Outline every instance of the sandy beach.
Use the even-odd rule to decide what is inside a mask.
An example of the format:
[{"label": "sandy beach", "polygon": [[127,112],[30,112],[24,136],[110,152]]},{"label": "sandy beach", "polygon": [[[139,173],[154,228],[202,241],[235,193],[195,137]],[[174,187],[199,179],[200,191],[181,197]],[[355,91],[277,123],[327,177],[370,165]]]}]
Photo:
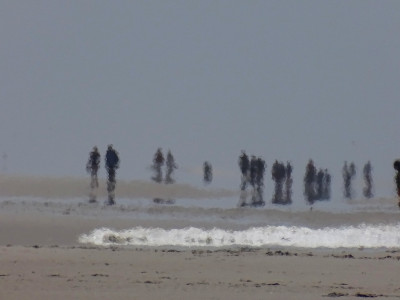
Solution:
[{"label": "sandy beach", "polygon": [[[400,282],[398,278],[400,266],[400,248],[306,248],[277,246],[267,247],[232,246],[228,247],[132,246],[117,245],[101,246],[79,242],[79,237],[99,228],[109,228],[123,230],[136,227],[173,229],[186,227],[240,229],[255,225],[282,223],[283,218],[290,219],[294,222],[308,224],[316,228],[322,228],[323,224],[356,224],[363,220],[375,225],[385,219],[391,224],[397,222],[397,213],[368,212],[376,206],[371,206],[364,212],[354,212],[350,214],[306,210],[301,212],[265,209],[213,208],[209,209],[159,205],[153,202],[152,198],[157,196],[183,198],[190,196],[195,201],[202,201],[204,197],[214,197],[232,195],[231,191],[213,190],[202,190],[187,186],[159,187],[149,183],[142,185],[121,182],[118,193],[126,198],[125,203],[110,207],[103,205],[104,195],[99,193],[99,203],[89,204],[87,182],[76,179],[65,179],[17,178],[3,178],[0,203],[0,299],[244,299],[313,299],[340,298],[344,299],[369,298],[400,299]],[[131,199],[144,197],[148,204],[129,204]],[[393,200],[375,199],[378,207]]]},{"label": "sandy beach", "polygon": [[322,253],[299,251],[287,252],[283,249],[266,251],[246,248],[242,249],[213,251],[207,250],[131,249],[113,248],[107,249],[79,247],[36,246],[32,247],[10,246],[1,246],[0,295],[2,299],[190,299],[279,299],[321,299],[325,297],[341,297],[346,300],[361,297],[372,297],[390,299],[400,298],[398,275],[400,253],[362,253],[358,252]]},{"label": "sandy beach", "polygon": [[128,228],[139,224],[151,226],[151,220],[147,225],[141,221],[121,219],[98,219],[75,214],[69,215],[50,214],[37,209],[32,212],[3,206],[0,216],[0,299],[7,299],[244,299],[322,299],[328,297],[347,299],[370,297],[389,299],[400,299],[400,282],[398,278],[400,263],[400,250],[325,249],[261,248],[237,247],[227,249],[205,248],[196,249],[169,247],[101,247],[79,244],[77,240],[79,234],[104,226],[116,228]]},{"label": "sandy beach", "polygon": [[376,298],[400,300],[400,58],[400,0],[372,1],[271,0],[257,1],[208,0],[192,1],[139,0],[109,1],[0,0],[0,140],[0,300],[146,300],[269,299],[296,300]]}]

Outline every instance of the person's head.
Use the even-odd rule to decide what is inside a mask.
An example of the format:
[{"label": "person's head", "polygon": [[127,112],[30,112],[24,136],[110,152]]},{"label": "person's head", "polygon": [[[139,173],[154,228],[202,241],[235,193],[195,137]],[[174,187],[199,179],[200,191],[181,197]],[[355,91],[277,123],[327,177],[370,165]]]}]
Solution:
[{"label": "person's head", "polygon": [[395,160],[393,165],[395,170],[400,171],[400,160]]},{"label": "person's head", "polygon": [[107,150],[112,150],[113,146],[112,144],[109,144],[107,148],[109,149]]}]

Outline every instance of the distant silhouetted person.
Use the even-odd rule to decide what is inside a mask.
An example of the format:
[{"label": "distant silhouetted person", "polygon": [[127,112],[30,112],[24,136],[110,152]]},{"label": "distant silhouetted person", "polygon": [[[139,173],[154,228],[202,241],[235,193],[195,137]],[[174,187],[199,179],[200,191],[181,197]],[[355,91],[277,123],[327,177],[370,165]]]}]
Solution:
[{"label": "distant silhouetted person", "polygon": [[395,170],[396,170],[395,181],[396,185],[396,189],[398,197],[398,204],[400,208],[400,160],[396,160],[393,165]]},{"label": "distant silhouetted person", "polygon": [[324,171],[321,169],[319,169],[319,170],[316,177],[316,200],[320,200],[323,198],[324,182]]},{"label": "distant silhouetted person", "polygon": [[316,189],[315,185],[316,177],[316,168],[312,160],[309,160],[309,161],[306,167],[306,170],[304,178],[304,194],[309,204],[313,204],[316,198]]},{"label": "distant silhouetted person", "polygon": [[162,182],[162,167],[164,164],[164,158],[161,147],[160,149],[159,147],[154,155],[152,168],[155,172],[155,176],[152,177],[152,178],[155,182],[160,183]]},{"label": "distant silhouetted person", "polygon": [[203,182],[206,184],[210,184],[212,182],[213,176],[212,165],[207,161],[205,161],[203,165]]},{"label": "distant silhouetted person", "polygon": [[91,152],[90,152],[88,161],[86,167],[87,172],[91,175],[91,180],[90,187],[93,189],[99,185],[98,182],[98,177],[97,173],[100,166],[100,155],[98,151],[98,148],[95,146]]},{"label": "distant silhouetted person", "polygon": [[255,206],[264,206],[265,204],[263,197],[264,177],[266,166],[266,164],[264,160],[260,157],[256,158],[253,156],[252,160],[250,163],[250,172],[252,180],[253,190],[252,205]]},{"label": "distant silhouetted person", "polygon": [[114,150],[112,145],[109,145],[107,149],[106,155],[105,158],[105,165],[108,175],[107,187],[108,195],[108,204],[111,205],[115,204],[115,200],[114,198],[115,194],[116,178],[116,170],[117,168],[118,170],[120,161],[118,153],[116,150]]},{"label": "distant silhouetted person", "polygon": [[363,174],[364,178],[365,186],[363,190],[363,193],[366,198],[371,198],[373,197],[373,193],[372,188],[373,188],[372,171],[372,167],[370,161],[368,161],[364,166],[363,170]]},{"label": "distant silhouetted person", "polygon": [[88,161],[86,165],[86,169],[88,173],[89,173],[91,177],[90,186],[91,191],[90,194],[90,202],[95,202],[96,200],[96,196],[93,190],[99,186],[98,181],[98,172],[100,165],[100,155],[98,151],[98,148],[95,146],[91,152],[90,152]]},{"label": "distant silhouetted person", "polygon": [[258,164],[257,159],[253,154],[250,161],[250,183],[254,189],[256,184],[257,168],[258,167],[257,164]]},{"label": "distant silhouetted person", "polygon": [[284,201],[283,196],[283,183],[286,177],[286,172],[284,164],[279,162],[276,159],[271,169],[272,178],[275,182],[275,188],[274,195],[272,201],[274,203],[283,204]]},{"label": "distant silhouetted person", "polygon": [[344,197],[348,199],[352,199],[353,198],[352,181],[354,178],[356,174],[356,169],[354,163],[351,163],[348,167],[347,162],[348,161],[345,161],[342,172],[343,177],[344,181]]},{"label": "distant silhouetted person", "polygon": [[293,169],[289,161],[287,163],[285,171],[286,176],[285,185],[285,204],[289,204],[292,203],[292,198],[291,200],[292,192],[292,188],[293,180],[291,175]]},{"label": "distant silhouetted person", "polygon": [[242,175],[241,180],[241,190],[245,190],[247,186],[248,180],[249,175],[250,163],[248,156],[246,155],[245,151],[242,151],[242,153],[240,157],[239,158],[239,165],[241,172]]},{"label": "distant silhouetted person", "polygon": [[166,172],[165,183],[168,184],[174,183],[175,181],[172,176],[174,170],[178,168],[175,162],[175,160],[171,152],[172,151],[168,151],[166,159]]},{"label": "distant silhouetted person", "polygon": [[257,158],[256,169],[256,177],[255,181],[258,189],[262,189],[264,185],[264,176],[266,167],[266,163],[265,162],[261,157]]},{"label": "distant silhouetted person", "polygon": [[323,189],[322,200],[328,200],[330,199],[331,191],[331,176],[326,168],[324,172],[323,185]]}]

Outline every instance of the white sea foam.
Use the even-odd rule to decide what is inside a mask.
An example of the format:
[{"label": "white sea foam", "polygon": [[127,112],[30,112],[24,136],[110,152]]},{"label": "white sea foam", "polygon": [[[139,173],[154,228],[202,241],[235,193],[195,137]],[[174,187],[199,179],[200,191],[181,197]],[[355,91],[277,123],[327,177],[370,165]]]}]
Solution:
[{"label": "white sea foam", "polygon": [[113,245],[152,246],[206,247],[252,246],[258,247],[279,246],[314,248],[322,247],[327,248],[356,248],[360,247],[371,248],[395,248],[400,246],[400,223],[393,225],[362,225],[355,227],[351,226],[339,228],[328,227],[319,229],[313,229],[305,227],[270,226],[250,228],[246,230],[235,231],[216,228],[209,230],[191,227],[180,229],[147,228],[139,227],[121,231],[117,231],[106,228],[97,229],[89,234],[80,235],[79,242],[105,246]]}]

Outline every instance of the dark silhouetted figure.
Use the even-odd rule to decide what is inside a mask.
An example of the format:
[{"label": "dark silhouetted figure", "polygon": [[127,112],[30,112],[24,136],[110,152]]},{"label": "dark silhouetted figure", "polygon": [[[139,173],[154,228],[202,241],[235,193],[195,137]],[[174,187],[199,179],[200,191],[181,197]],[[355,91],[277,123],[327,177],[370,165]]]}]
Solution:
[{"label": "dark silhouetted figure", "polygon": [[242,175],[241,180],[241,190],[243,191],[246,189],[248,181],[250,165],[250,162],[248,157],[245,152],[246,151],[242,151],[242,153],[240,157],[238,162],[241,172]]},{"label": "dark silhouetted figure", "polygon": [[211,183],[213,178],[212,165],[207,161],[205,161],[203,165],[203,181],[205,184],[209,184]]},{"label": "dark silhouetted figure", "polygon": [[169,150],[167,154],[166,161],[166,172],[165,183],[167,184],[171,184],[175,182],[172,175],[174,171],[174,170],[178,168],[177,163],[176,165],[174,157],[172,154],[170,150]]},{"label": "dark silhouetted figure", "polygon": [[262,158],[258,157],[256,163],[256,184],[258,189],[262,189],[264,185],[264,177],[266,165],[265,161]]},{"label": "dark silhouetted figure", "polygon": [[364,196],[369,199],[373,197],[373,188],[372,171],[372,167],[370,161],[369,161],[364,165],[363,172],[364,179],[365,185],[363,192]]},{"label": "dark silhouetted figure", "polygon": [[324,182],[324,177],[325,175],[323,170],[321,169],[319,169],[319,170],[316,177],[316,200],[320,200],[323,198]]},{"label": "dark silhouetted figure", "polygon": [[155,182],[160,183],[162,182],[162,167],[164,164],[164,158],[161,147],[160,149],[159,147],[154,155],[152,168],[155,173],[155,174],[152,178]]},{"label": "dark silhouetted figure", "polygon": [[283,198],[283,183],[286,177],[286,172],[284,164],[275,160],[271,170],[272,178],[275,182],[275,188],[274,195],[271,203],[282,204],[285,202]]},{"label": "dark silhouetted figure", "polygon": [[310,159],[306,167],[306,170],[304,178],[304,194],[309,204],[313,204],[316,198],[316,183],[315,185],[316,177],[316,168],[314,165],[313,161]]},{"label": "dark silhouetted figure", "polygon": [[88,161],[86,167],[87,172],[91,175],[91,181],[90,186],[92,189],[99,186],[98,181],[98,177],[97,173],[100,166],[100,155],[98,151],[98,148],[95,146],[91,152],[90,152]]},{"label": "dark silhouetted figure", "polygon": [[356,170],[355,166],[353,162],[348,166],[347,163],[347,161],[345,161],[342,172],[343,177],[344,181],[344,197],[348,199],[352,199],[353,198],[352,181],[354,178],[356,174]]},{"label": "dark silhouetted figure", "polygon": [[285,185],[285,199],[284,204],[291,204],[292,202],[292,188],[293,180],[291,175],[293,169],[289,161],[287,163],[285,171],[286,176]]},{"label": "dark silhouetted figure", "polygon": [[98,151],[98,148],[95,146],[91,152],[90,152],[88,161],[86,165],[86,169],[88,173],[89,173],[91,177],[90,186],[91,191],[90,194],[90,202],[96,202],[96,196],[93,190],[99,186],[98,181],[98,172],[100,165],[100,155]]},{"label": "dark silhouetted figure", "polygon": [[324,172],[323,183],[323,189],[322,200],[328,200],[330,199],[331,191],[331,176],[326,168]]},{"label": "dark silhouetted figure", "polygon": [[257,168],[257,159],[253,154],[250,161],[250,183],[252,186],[254,188],[256,184]]},{"label": "dark silhouetted figure", "polygon": [[[239,166],[241,170],[242,174],[241,192],[239,206],[241,207],[248,206],[257,207],[266,205],[263,199],[264,176],[266,167],[265,161],[261,157],[257,157],[252,154],[250,162],[244,151],[242,151],[242,154],[239,158]],[[251,196],[251,203],[246,203],[247,193],[246,189],[248,181],[252,185]]]},{"label": "dark silhouetted figure", "polygon": [[119,157],[118,153],[115,149],[114,150],[112,145],[108,145],[108,146],[105,158],[105,165],[108,175],[107,187],[108,195],[108,205],[114,205],[115,203],[115,197],[116,175],[116,171],[119,167],[120,160]]},{"label": "dark silhouetted figure", "polygon": [[254,177],[255,178],[251,180],[254,182],[253,187],[252,207],[253,206],[264,206],[265,204],[264,200],[263,199],[264,177],[266,166],[266,164],[264,160],[260,157],[256,158],[254,157],[250,163],[250,174],[254,173],[256,174],[250,177]]},{"label": "dark silhouetted figure", "polygon": [[393,164],[394,168],[396,171],[395,179],[397,195],[398,195],[398,205],[400,208],[400,159],[393,162],[395,163]]}]

